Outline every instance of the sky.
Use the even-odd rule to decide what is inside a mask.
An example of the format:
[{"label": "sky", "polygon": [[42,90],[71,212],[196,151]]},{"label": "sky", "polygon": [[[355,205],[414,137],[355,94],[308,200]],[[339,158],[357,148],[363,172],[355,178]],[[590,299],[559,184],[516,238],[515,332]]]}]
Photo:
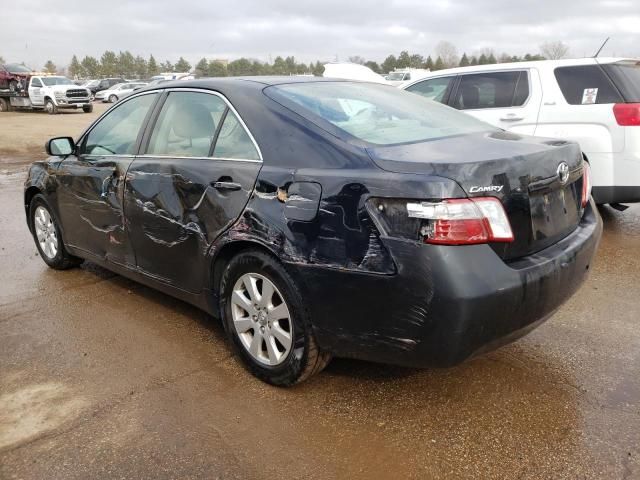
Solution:
[{"label": "sky", "polygon": [[181,55],[194,65],[202,57],[235,59],[242,56],[267,61],[276,57],[292,55],[299,61],[346,61],[348,57],[358,55],[368,60],[382,61],[388,54],[407,50],[411,53],[432,54],[438,41],[445,40],[455,44],[459,52],[475,53],[485,49],[514,54],[537,53],[542,42],[560,40],[569,45],[571,57],[592,56],[607,36],[613,37],[601,55],[640,56],[640,0],[485,0],[465,1],[443,0],[314,0],[236,0],[232,1],[180,0],[109,0],[101,3],[84,0],[30,0],[15,5],[9,18],[3,20],[0,30],[0,55],[8,62],[24,62],[33,68],[41,68],[49,58],[59,66],[67,65],[73,54],[99,56],[106,50],[127,50],[145,57],[152,53],[158,61],[177,60]]}]

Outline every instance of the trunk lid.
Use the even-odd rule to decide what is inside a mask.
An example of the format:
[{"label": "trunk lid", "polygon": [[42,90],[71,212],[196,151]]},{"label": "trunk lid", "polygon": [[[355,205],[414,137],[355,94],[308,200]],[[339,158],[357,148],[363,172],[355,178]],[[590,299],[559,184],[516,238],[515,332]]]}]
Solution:
[{"label": "trunk lid", "polygon": [[515,239],[513,243],[492,244],[492,248],[506,261],[537,252],[564,238],[576,228],[582,214],[581,202],[582,182],[582,154],[577,144],[565,141],[523,136],[503,131],[458,136],[418,143],[368,148],[368,152],[373,161],[382,169],[398,173],[417,173],[441,176],[457,182],[470,197],[494,196],[500,199],[509,218]]}]

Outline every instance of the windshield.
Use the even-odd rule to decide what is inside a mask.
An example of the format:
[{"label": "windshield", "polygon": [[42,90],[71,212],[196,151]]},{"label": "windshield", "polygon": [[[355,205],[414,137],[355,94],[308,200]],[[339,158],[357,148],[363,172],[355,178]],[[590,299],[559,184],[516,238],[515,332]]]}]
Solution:
[{"label": "windshield", "polygon": [[268,96],[322,127],[330,131],[323,123],[327,122],[354,138],[376,145],[388,145],[426,141],[451,136],[498,130],[497,129],[466,114],[399,89],[389,86],[364,83],[340,82],[305,82],[268,87],[265,92]]},{"label": "windshield", "polygon": [[100,82],[99,80],[91,80],[87,82],[82,86],[88,87],[91,87],[98,86]]},{"label": "windshield", "polygon": [[47,86],[64,85],[75,85],[72,81],[65,77],[41,77],[42,82]]},{"label": "windshield", "polygon": [[640,61],[622,61],[616,63],[601,65],[609,76],[610,76],[626,102],[640,102]]},{"label": "windshield", "polygon": [[389,73],[386,77],[387,80],[392,81],[399,81],[404,79],[405,72],[393,72],[391,73]]},{"label": "windshield", "polygon": [[30,73],[31,71],[29,68],[19,64],[8,64],[4,66],[4,68],[11,73]]}]

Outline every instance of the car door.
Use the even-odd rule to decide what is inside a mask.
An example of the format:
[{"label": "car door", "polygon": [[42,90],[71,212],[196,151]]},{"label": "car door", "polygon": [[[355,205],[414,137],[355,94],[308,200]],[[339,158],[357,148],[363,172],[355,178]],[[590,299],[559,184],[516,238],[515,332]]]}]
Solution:
[{"label": "car door", "polygon": [[102,259],[124,265],[135,266],[135,261],[126,233],[126,228],[123,210],[124,178],[138,148],[145,123],[158,96],[157,92],[151,92],[130,98],[109,111],[79,140],[76,154],[66,157],[61,163],[56,174],[58,179],[57,203],[66,243]]},{"label": "car door", "polygon": [[33,106],[34,105],[43,105],[44,103],[43,85],[41,79],[32,76],[29,86],[28,90],[29,98]]},{"label": "car door", "polygon": [[541,100],[541,90],[538,74],[535,69],[522,69],[517,70],[482,72],[460,75],[457,85],[449,100],[449,105],[497,127],[523,134],[533,135],[536,126]]},{"label": "car door", "polygon": [[125,209],[130,240],[135,252],[138,269],[144,273],[188,291],[196,292],[201,290],[210,268],[206,261],[207,252],[213,241],[239,217],[249,199],[262,163],[259,148],[236,112],[227,100],[218,93],[210,91],[173,89],[169,91],[153,125],[146,134],[144,154],[136,157],[127,174],[125,196]]}]

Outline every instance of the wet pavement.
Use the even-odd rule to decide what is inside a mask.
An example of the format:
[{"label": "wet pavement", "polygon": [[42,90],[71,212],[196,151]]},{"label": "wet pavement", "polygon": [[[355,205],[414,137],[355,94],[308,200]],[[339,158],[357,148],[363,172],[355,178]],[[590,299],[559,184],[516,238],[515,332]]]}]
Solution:
[{"label": "wet pavement", "polygon": [[39,257],[26,227],[21,203],[24,172],[0,175],[0,479],[176,478],[528,478],[640,478],[640,204],[622,213],[605,207],[602,212],[606,228],[589,281],[551,320],[518,342],[449,370],[413,370],[342,359],[335,359],[324,372],[296,388],[280,389],[265,385],[248,374],[231,354],[219,323],[197,309],[90,264],[65,272],[49,270]]}]

